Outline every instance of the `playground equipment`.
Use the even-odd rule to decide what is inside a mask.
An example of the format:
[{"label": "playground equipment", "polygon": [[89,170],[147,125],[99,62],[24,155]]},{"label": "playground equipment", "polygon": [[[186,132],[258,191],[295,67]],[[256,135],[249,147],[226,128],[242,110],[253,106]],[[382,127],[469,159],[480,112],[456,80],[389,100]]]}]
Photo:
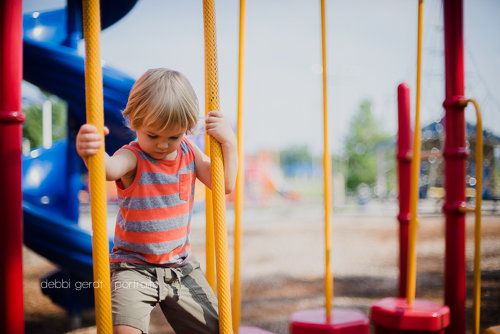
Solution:
[{"label": "playground equipment", "polygon": [[234,263],[233,286],[233,297],[232,301],[233,319],[233,327],[235,334],[239,334],[240,330],[239,326],[240,322],[241,302],[240,256],[241,244],[241,221],[245,174],[244,168],[243,133],[243,88],[244,68],[245,18],[246,0],[240,0],[239,45],[238,80],[238,97],[237,120],[237,139],[238,163],[238,169],[236,182],[234,207],[235,213],[234,242]]},{"label": "playground equipment", "polygon": [[[375,326],[376,334],[389,333],[408,333],[417,331],[421,333],[444,333],[444,329],[449,325],[449,308],[425,300],[415,299],[416,271],[416,241],[417,219],[418,188],[420,169],[420,96],[421,62],[423,20],[423,0],[419,0],[418,13],[418,40],[417,63],[417,82],[415,123],[411,170],[409,231],[408,248],[404,248],[406,241],[406,232],[402,225],[400,232],[400,257],[407,251],[407,267],[399,267],[402,273],[406,268],[406,285],[405,298],[385,298],[373,305],[371,309],[371,319]],[[399,107],[407,110],[407,87],[401,85],[398,90],[400,101]],[[401,297],[402,290],[401,275],[400,276],[399,293]],[[405,263],[400,258],[400,265]],[[409,143],[405,137],[404,144]]]},{"label": "playground equipment", "polygon": [[[445,161],[445,184],[446,196],[443,208],[446,218],[445,273],[445,303],[450,309],[450,325],[447,332],[460,334],[465,333],[465,297],[466,283],[465,256],[465,212],[462,208],[466,207],[465,196],[465,164],[468,152],[465,146],[465,124],[464,109],[466,104],[463,100],[464,86],[463,25],[463,1],[444,0],[444,4],[446,84],[446,98],[443,104],[446,110],[445,119],[445,127],[447,131],[447,137],[443,154]],[[480,217],[481,192],[476,194],[476,214]],[[480,226],[476,226],[476,235],[480,234]],[[483,179],[477,179],[477,185],[481,184]],[[480,117],[478,117],[478,126],[481,122]],[[482,130],[477,134],[482,137]]]},{"label": "playground equipment", "polygon": [[[85,275],[91,275],[92,269],[88,267],[93,263],[89,258],[90,235],[79,229],[74,225],[68,224],[69,220],[58,216],[50,215],[45,215],[52,218],[43,220],[42,218],[44,211],[37,207],[27,204],[25,207],[25,221],[31,221],[34,228],[40,228],[38,221],[53,223],[55,227],[52,231],[56,231],[61,225],[67,228],[62,230],[67,232],[65,236],[68,237],[63,243],[64,245],[74,243],[76,232],[81,239],[69,251],[61,252],[49,242],[37,242],[36,238],[32,238],[33,246],[34,249],[44,254],[48,254],[47,257],[57,263],[64,262],[64,264],[70,266],[71,260],[76,259],[76,262],[82,262],[86,265],[82,267]],[[81,112],[75,102],[78,98],[68,93],[72,87],[66,83],[72,83],[64,74],[82,76],[81,59],[63,48],[56,46],[39,43],[38,44],[34,41],[25,41],[25,44],[37,51],[41,50],[42,59],[47,59],[42,56],[45,54],[49,54],[48,60],[54,61],[50,64],[57,64],[57,60],[66,67],[64,72],[62,80],[54,80],[57,84],[41,82],[43,77],[44,71],[48,71],[47,66],[43,67],[36,62],[40,57],[37,57],[30,62],[24,62],[30,64],[36,63],[33,71],[27,73],[33,73],[31,81],[39,86],[59,95],[67,101],[72,112],[71,117],[78,118],[77,127],[85,122],[81,116]],[[207,47],[207,59],[211,59],[207,70],[210,74],[208,78],[211,105],[208,106],[212,110],[218,110],[217,56],[216,53],[214,9],[212,3],[208,2],[204,4],[206,20],[209,27],[207,35],[210,42],[206,43]],[[126,103],[128,93],[133,83],[131,79],[113,71],[111,74],[109,69],[104,68],[104,86],[105,98],[104,105],[106,108],[110,104],[118,104],[123,101]],[[52,42],[59,43],[63,42],[75,46],[75,39],[79,37],[78,25],[79,9],[75,1],[71,1],[68,5],[68,32],[67,37],[58,33],[60,29],[52,29],[48,31],[57,32],[45,37],[44,43],[48,38]],[[217,206],[216,215],[219,219],[216,222],[219,230],[225,230],[225,226],[221,225],[225,223],[224,211],[225,213],[224,200],[223,174],[221,179],[219,175],[222,169],[222,157],[219,144],[217,149],[217,142],[212,145],[212,157],[213,165],[218,165],[217,169],[216,178],[212,182],[214,186],[214,190],[218,188],[222,185],[222,204],[220,195],[214,203]],[[103,28],[110,25],[123,16],[133,7],[136,1],[129,1],[118,6],[108,3],[104,5],[102,21],[103,23]],[[111,113],[106,110],[106,119],[111,130],[111,133],[123,133],[123,131],[113,131],[113,128],[122,123],[121,116],[118,111],[124,107],[124,104],[117,108],[113,109]],[[58,12],[45,15],[39,13],[33,17],[37,22],[30,22],[34,25],[40,25],[40,21],[46,23],[49,21],[56,21],[60,28],[61,24],[64,20],[54,20],[65,14],[63,10]],[[223,279],[229,275],[219,275],[219,299],[223,308],[227,309],[228,302],[224,303],[224,298],[221,296],[221,289],[225,291],[222,295],[229,296],[229,283],[228,278]],[[115,139],[110,135],[106,140],[106,147],[111,151],[118,149],[121,145],[133,138],[128,138],[120,143],[115,140],[109,145],[110,138]],[[230,317],[223,310],[221,313],[221,324],[227,324]],[[111,13],[110,8],[119,8],[119,15],[111,15],[105,16],[106,13]],[[218,252],[224,249],[224,240],[217,245]],[[68,254],[63,261],[58,261],[59,253]],[[92,54],[94,60],[97,62],[100,69],[100,58]],[[224,269],[224,263],[227,263],[227,259],[221,259],[222,263],[218,267]],[[69,272],[72,274],[83,274],[74,268]],[[107,326],[105,321],[103,322],[98,320],[98,327]],[[33,29],[27,29],[27,36],[31,32],[33,37]],[[92,12],[91,17],[99,17],[96,12]],[[121,123],[112,121],[118,116]],[[72,175],[80,175],[77,171],[72,170]],[[58,148],[59,152],[64,149],[60,144]],[[71,187],[67,187],[74,190],[75,186],[73,183]],[[76,198],[76,196],[66,196],[66,198]],[[71,145],[68,145],[68,153],[71,149]],[[47,158],[50,154],[45,154],[43,158]],[[227,256],[227,240],[226,242],[226,258]],[[44,246],[50,250],[44,251]],[[36,52],[27,52],[27,54],[32,54]],[[75,109],[80,112],[75,114]],[[227,331],[232,331],[225,326]],[[44,150],[38,153],[46,153]],[[53,196],[56,198],[64,196]],[[112,19],[105,19],[110,16]],[[67,85],[61,85],[62,82]],[[61,232],[55,235],[61,235]],[[76,185],[77,188],[82,186]],[[43,224],[43,228],[47,227]],[[80,100],[80,105],[83,105]]]},{"label": "playground equipment", "polygon": [[290,317],[290,334],[318,333],[369,334],[369,321],[361,312],[350,310],[332,310],[333,282],[333,278],[330,265],[330,243],[331,229],[330,225],[331,207],[331,159],[328,144],[328,128],[327,87],[326,41],[325,16],[325,0],[321,0],[321,20],[322,42],[323,92],[323,101],[324,153],[323,157],[324,175],[324,199],[325,221],[325,276],[324,280],[325,308],[312,310],[300,311],[293,313]]},{"label": "playground equipment", "polygon": [[[25,241],[54,261],[68,269],[69,274],[92,275],[92,260],[89,260],[90,234],[79,229],[75,224],[73,207],[71,201],[64,200],[65,196],[73,193],[79,186],[74,176],[79,174],[74,171],[78,166],[72,165],[71,150],[71,137],[67,140],[56,143],[50,150],[38,149],[32,157],[25,159],[23,167],[25,177],[39,175],[52,170],[40,179],[37,187],[25,184],[25,200],[23,204],[25,219]],[[16,193],[16,189],[20,189],[20,167],[15,159],[9,159],[9,164],[2,166],[2,184],[6,186],[0,189],[1,209],[6,220],[14,224],[2,224],[0,235],[9,236],[1,245],[9,261],[3,265],[1,278],[1,297],[2,303],[0,323],[4,326],[0,331],[14,333],[23,332],[22,323],[22,287],[12,283],[19,283],[20,249],[17,243],[20,239],[20,225],[15,223],[20,220],[20,200]],[[447,189],[447,202],[445,209],[447,216],[447,276],[454,280],[465,276],[465,270],[461,271],[463,265],[460,261],[456,269],[449,262],[456,261],[455,250],[464,250],[462,240],[448,240],[448,236],[458,234],[455,225],[457,225],[459,235],[463,217],[467,212],[475,211],[476,215],[476,238],[480,233],[480,202],[476,202],[476,208],[472,210],[465,207],[465,199],[453,192],[460,182],[456,182],[455,175],[461,176],[458,167],[465,165],[464,160],[467,155],[465,145],[459,134],[453,133],[457,128],[462,129],[459,116],[463,118],[463,109],[469,100],[465,100],[460,94],[460,88],[463,92],[463,72],[462,74],[447,81],[447,98],[444,105],[447,109],[447,128],[452,132],[448,134],[453,140],[445,149],[444,156],[454,168],[448,167],[447,171],[453,178],[447,176],[451,189]],[[62,48],[51,46],[31,40],[25,40],[25,59],[36,58],[25,62],[25,72],[32,82],[42,81],[43,74],[54,70],[51,66],[60,61],[58,72],[64,66],[83,78],[82,62],[80,58]],[[1,89],[2,109],[0,113],[0,134],[2,141],[0,156],[5,157],[7,152],[11,155],[20,156],[20,145],[11,139],[15,137],[19,139],[20,123],[23,119],[18,102],[20,102],[19,85],[11,82],[2,77]],[[2,37],[1,64],[14,69],[14,75],[3,68],[2,73],[7,73],[15,77],[19,75],[16,64],[20,65],[20,54],[18,45],[5,45]],[[8,0],[2,3],[0,16],[7,27],[4,31],[15,34],[19,32],[11,27],[19,24],[20,8],[12,5],[15,1]],[[118,79],[114,81],[109,74],[117,74],[104,66],[104,105],[114,102],[118,103],[123,100],[122,88],[112,91],[109,83],[119,86]],[[458,302],[464,295],[464,290],[458,289],[461,285],[452,283],[447,298],[454,302],[459,311],[465,305]],[[68,95],[72,120],[82,120],[83,114],[77,110],[77,97]],[[479,299],[477,299],[479,288],[475,285],[474,292],[475,296],[474,307],[475,321],[479,321]],[[39,58],[55,61],[36,70],[29,69]],[[74,86],[82,86],[55,76],[53,81],[60,85],[74,84]],[[458,57],[458,63],[462,60],[459,52],[447,50],[447,59]],[[54,182],[56,175],[70,175],[68,182]],[[394,309],[405,309],[407,302],[402,304],[382,305]],[[458,8],[452,1],[445,2],[445,9],[453,8],[452,12]],[[50,51],[52,58],[45,58],[34,51]],[[74,42],[73,35],[68,34],[63,40],[70,44]],[[475,258],[479,259],[480,244],[476,240]],[[457,333],[461,332],[464,326],[460,327],[462,319],[457,317]],[[481,182],[478,177],[478,183],[476,200],[481,198],[480,186]],[[107,120],[116,116],[116,112],[110,113],[105,110]],[[70,92],[73,87],[59,87],[60,91]],[[498,333],[498,327],[488,329],[487,333]],[[458,49],[461,43],[449,42],[454,49]],[[319,317],[321,322],[327,317],[327,311]],[[448,41],[452,34],[447,27],[446,35]],[[326,75],[325,56],[323,59],[324,79]],[[214,79],[211,79],[211,94],[213,95]],[[43,87],[57,86],[53,83],[46,83]],[[478,271],[474,272],[475,281],[479,280]],[[448,20],[454,16],[447,11]],[[4,98],[15,100],[5,103]],[[453,30],[461,32],[461,18],[458,30]],[[451,64],[447,69],[447,78],[450,71]],[[112,121],[110,126],[120,126]],[[400,298],[401,292],[403,284],[400,280]],[[475,262],[475,268],[479,268],[479,262]],[[45,18],[42,13],[38,22]],[[455,292],[459,297],[449,296]],[[458,10],[460,15],[462,9],[460,4]],[[451,121],[455,118],[459,126]],[[7,37],[12,40],[16,41],[16,37]],[[326,96],[323,104],[326,110]],[[332,305],[330,300],[325,308]],[[108,137],[105,144],[109,148],[108,142]],[[483,168],[478,168],[479,174]],[[329,192],[325,188],[325,195]],[[452,311],[452,325],[454,323]],[[105,94],[110,91],[114,94]],[[451,275],[458,274],[457,278]],[[328,238],[329,232],[324,237]]]},{"label": "playground equipment", "polygon": [[245,188],[245,194],[250,200],[259,202],[262,205],[269,205],[271,196],[277,194],[284,198],[291,200],[300,200],[300,194],[293,190],[292,186],[285,180],[285,175],[276,160],[272,152],[264,151],[260,151],[257,155],[244,157],[245,161],[245,182],[247,182],[247,188]]},{"label": "playground equipment", "polygon": [[398,298],[404,298],[406,293],[408,246],[408,241],[410,214],[410,192],[411,170],[412,153],[411,146],[411,136],[412,134],[410,122],[410,92],[408,84],[403,83],[398,86],[398,149],[397,153],[398,167],[399,206],[400,210],[398,217],[399,225],[399,270],[398,293]]},{"label": "playground equipment", "polygon": [[21,1],[9,0],[0,2],[0,23],[1,27],[0,42],[0,154],[2,160],[0,167],[0,211],[2,215],[2,221],[0,225],[0,250],[4,257],[0,269],[0,333],[24,333],[22,254],[22,209],[21,174],[21,148],[22,126],[25,116],[21,108],[22,54],[22,5]]},{"label": "playground equipment", "polygon": [[[215,236],[213,216],[213,210],[212,191],[207,187],[205,187],[205,206],[206,226],[205,233],[206,267],[206,277],[209,284],[214,292],[217,293],[215,271]],[[209,74],[207,70],[207,62],[205,62],[204,71],[205,69],[205,117],[208,117],[209,107],[208,80]],[[208,156],[210,156],[210,138],[205,132],[204,143],[204,153]],[[207,40],[207,29],[204,29],[204,39]]]},{"label": "playground equipment", "polygon": [[86,57],[85,66],[85,77],[87,116],[87,122],[95,126],[102,137],[102,145],[97,154],[89,157],[89,167],[93,239],[92,246],[94,282],[102,283],[99,288],[94,289],[95,299],[96,325],[100,333],[112,333],[111,298],[111,293],[109,259],[109,245],[107,241],[107,230],[106,226],[107,214],[106,187],[105,189],[106,175],[104,149],[104,123],[102,81],[102,74],[100,52],[100,7],[99,0],[83,0],[83,21]]},{"label": "playground equipment", "polygon": [[[23,71],[25,80],[64,99],[68,106],[68,138],[55,143],[50,149],[39,148],[27,157],[23,157],[23,182],[24,242],[31,249],[60,266],[61,270],[47,277],[48,280],[61,279],[76,281],[93,281],[92,241],[91,232],[78,227],[79,206],[77,195],[84,186],[81,181],[82,162],[76,153],[74,141],[77,129],[85,122],[85,101],[84,60],[74,52],[77,40],[82,37],[81,24],[82,9],[78,2],[70,0],[66,9],[26,14],[23,18],[24,24],[24,54]],[[105,138],[107,152],[112,152],[134,139],[129,131],[124,131],[123,120],[120,110],[124,110],[129,92],[134,82],[132,78],[107,66],[103,66],[104,109],[106,124],[111,130],[111,134]],[[65,308],[72,322],[71,327],[78,327],[80,323],[80,314],[82,309],[93,307],[93,289],[84,290],[43,288],[42,291],[50,297],[53,302]],[[113,2],[106,2],[101,9],[102,30],[120,20],[136,4],[135,0],[120,1],[121,6],[114,6]],[[113,244],[109,239],[109,248]]]},{"label": "playground equipment", "polygon": [[234,333],[239,334],[265,334],[269,332],[253,327],[240,327],[241,297],[240,260],[241,238],[241,220],[244,191],[245,172],[244,167],[243,134],[243,91],[244,68],[245,16],[246,0],[240,0],[240,16],[239,39],[239,60],[238,83],[238,106],[237,131],[238,169],[235,192],[235,217],[234,240],[234,264],[233,287],[232,313],[233,317],[232,322]]},{"label": "playground equipment", "polygon": [[[210,136],[210,146],[212,190],[212,194],[215,237],[217,284],[217,294],[219,302],[219,327],[220,333],[229,334],[233,333],[232,324],[229,273],[228,253],[227,234],[225,214],[226,209],[225,202],[224,171],[222,149],[220,143],[214,138]],[[208,73],[207,87],[208,99],[208,110],[219,110],[219,98],[218,75],[216,29],[215,18],[215,5],[213,0],[204,0],[203,5],[204,14],[205,44],[205,59],[206,73]]]},{"label": "playground equipment", "polygon": [[[446,118],[447,139],[443,155],[445,159],[446,202],[443,208],[446,215],[446,255],[445,278],[445,302],[447,306],[440,306],[429,302],[415,300],[415,251],[418,190],[418,181],[420,165],[420,132],[419,115],[422,14],[423,2],[419,0],[419,32],[417,74],[417,102],[412,165],[410,227],[410,237],[409,241],[406,294],[406,301],[402,298],[386,298],[374,304],[371,311],[376,333],[409,333],[417,330],[422,333],[428,332],[439,333],[455,333],[465,333],[465,227],[464,214],[468,212],[475,213],[476,219],[475,230],[473,309],[473,333],[479,333],[481,212],[482,188],[483,131],[480,109],[473,99],[466,100],[463,96],[464,85],[463,68],[462,1],[444,1],[445,24],[446,86],[446,99],[443,105],[446,109]],[[466,208],[465,195],[465,160],[468,154],[465,144],[465,127],[464,108],[470,101],[474,104],[477,116],[476,135],[476,208]],[[405,130],[406,116],[408,112],[408,90],[406,85],[401,84],[398,91],[400,100],[400,131]],[[404,159],[407,138],[402,138],[400,132],[400,138],[398,158]],[[400,193],[400,215],[405,215],[404,209],[406,197]],[[400,240],[401,249],[400,254],[405,252],[403,240]],[[400,179],[406,174],[400,173]],[[400,267],[401,273],[406,268]],[[400,265],[405,264],[400,259]],[[406,237],[402,232],[401,237]]]},{"label": "playground equipment", "polygon": [[[28,246],[56,263],[62,264],[68,270],[68,274],[87,279],[92,276],[91,243],[90,234],[78,228],[75,224],[78,216],[77,205],[65,203],[76,199],[76,192],[82,187],[79,183],[79,166],[74,153],[74,138],[69,137],[68,143],[60,142],[50,150],[37,150],[38,160],[33,157],[28,159],[25,163],[27,174],[31,170],[37,172],[42,171],[45,177],[37,186],[27,189],[35,203],[24,203],[26,229],[27,235],[25,239]],[[66,10],[37,14],[25,19],[25,53],[28,58],[25,62],[27,79],[38,86],[58,95],[68,102],[70,113],[69,117],[76,128],[85,122],[82,111],[79,106],[84,105],[81,96],[74,92],[83,92],[83,85],[73,77],[83,78],[82,59],[66,48],[56,45],[62,43],[75,47],[78,36],[82,34],[78,29],[78,18],[81,13],[76,1],[70,1]],[[107,124],[113,134],[106,137],[106,148],[113,151],[132,139],[126,136],[121,138],[113,137],[124,132],[117,129],[123,123],[119,111],[125,105],[133,80],[104,66],[104,103]],[[206,22],[208,26],[206,34],[207,38],[207,69],[208,77],[209,107],[212,111],[218,109],[218,94],[214,6],[208,2],[204,4]],[[102,19],[104,29],[122,17],[132,8],[136,1],[129,1],[118,6],[108,3],[104,5]],[[218,232],[225,230],[225,219],[224,190],[215,202]],[[223,274],[219,276],[219,298],[222,308],[227,309],[230,302],[224,302],[224,295],[229,296],[229,282],[228,275]],[[69,174],[71,182],[49,192],[49,181],[53,180],[54,172]],[[212,160],[216,170],[222,171],[222,160],[220,145],[212,145]],[[221,321],[226,331],[232,331],[227,325],[231,316],[222,310]],[[225,183],[216,172],[216,177],[213,181],[214,190]],[[33,31],[43,31],[43,27],[52,24],[58,29],[46,29],[50,33],[40,34]],[[218,267],[224,269],[224,263],[229,262],[218,255],[218,261],[222,261]],[[218,253],[224,249],[224,238],[217,246]],[[67,16],[67,34],[61,33],[65,20]],[[40,198],[45,198],[48,206],[40,205]],[[44,79],[49,72],[52,79],[49,83]],[[46,161],[46,168],[29,169],[31,167],[43,166]],[[47,236],[45,239],[34,237],[35,234]],[[61,207],[68,207],[72,209],[61,212]],[[118,14],[109,9],[119,7]],[[67,159],[61,159],[61,153],[66,153]],[[50,233],[38,233],[48,229]],[[227,241],[225,241],[226,254],[227,258]],[[81,308],[78,304],[77,311]]]},{"label": "playground equipment", "polygon": [[[422,166],[421,171],[422,182],[420,186],[420,198],[431,198],[437,201],[444,200],[443,179],[443,167],[441,150],[444,146],[444,118],[437,122],[433,122],[422,129]],[[483,166],[483,187],[482,200],[489,200],[498,201],[498,177],[494,172],[498,166],[497,158],[495,159],[495,150],[500,144],[500,137],[496,136],[490,131],[483,128],[483,160],[485,163]],[[476,125],[466,121],[466,141],[469,142],[470,150],[467,160],[466,168],[467,178],[466,197],[468,201],[475,198],[475,188],[476,180],[474,176],[475,168],[475,150],[477,133],[478,129]]]}]

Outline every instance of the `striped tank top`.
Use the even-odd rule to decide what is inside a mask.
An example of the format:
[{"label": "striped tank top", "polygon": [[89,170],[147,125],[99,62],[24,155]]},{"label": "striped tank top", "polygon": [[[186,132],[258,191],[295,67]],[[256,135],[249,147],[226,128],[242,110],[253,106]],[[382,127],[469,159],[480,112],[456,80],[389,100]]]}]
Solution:
[{"label": "striped tank top", "polygon": [[194,191],[196,175],[195,153],[190,143],[184,138],[179,146],[175,160],[156,160],[143,151],[136,141],[122,147],[135,152],[137,159],[137,169],[134,181],[128,188],[124,189],[121,180],[116,181],[119,209],[115,229],[114,246],[110,255],[110,262],[126,262],[159,264],[163,266],[176,266],[183,265],[190,256],[190,224],[194,199]]}]

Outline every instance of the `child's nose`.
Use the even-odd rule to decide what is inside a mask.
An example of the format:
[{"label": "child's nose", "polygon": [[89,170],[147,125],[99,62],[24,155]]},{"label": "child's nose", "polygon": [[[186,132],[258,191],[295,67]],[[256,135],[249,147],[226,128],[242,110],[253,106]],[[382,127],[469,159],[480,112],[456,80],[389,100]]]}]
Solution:
[{"label": "child's nose", "polygon": [[160,149],[164,149],[168,148],[168,143],[166,142],[160,142],[158,145],[158,146]]}]

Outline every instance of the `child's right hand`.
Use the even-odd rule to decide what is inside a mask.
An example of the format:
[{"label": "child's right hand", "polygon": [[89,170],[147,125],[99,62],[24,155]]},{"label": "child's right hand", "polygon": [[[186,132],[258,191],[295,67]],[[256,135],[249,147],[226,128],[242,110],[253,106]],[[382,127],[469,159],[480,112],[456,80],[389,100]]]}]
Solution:
[{"label": "child's right hand", "polygon": [[[77,152],[84,160],[89,156],[97,154],[98,150],[102,145],[102,136],[97,132],[97,128],[93,125],[89,124],[84,124],[80,129],[77,135],[76,140],[76,146]],[[105,135],[109,134],[109,129],[106,127],[104,127],[104,133]]]}]

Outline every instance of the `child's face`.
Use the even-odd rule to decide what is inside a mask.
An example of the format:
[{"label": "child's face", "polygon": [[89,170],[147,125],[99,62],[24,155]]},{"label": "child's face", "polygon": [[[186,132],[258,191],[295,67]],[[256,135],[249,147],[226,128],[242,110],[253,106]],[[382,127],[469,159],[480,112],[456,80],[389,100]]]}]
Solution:
[{"label": "child's face", "polygon": [[176,158],[176,152],[181,142],[186,129],[178,127],[169,129],[159,132],[148,126],[141,126],[136,131],[139,144],[142,149],[153,158],[159,160],[172,160]]}]

